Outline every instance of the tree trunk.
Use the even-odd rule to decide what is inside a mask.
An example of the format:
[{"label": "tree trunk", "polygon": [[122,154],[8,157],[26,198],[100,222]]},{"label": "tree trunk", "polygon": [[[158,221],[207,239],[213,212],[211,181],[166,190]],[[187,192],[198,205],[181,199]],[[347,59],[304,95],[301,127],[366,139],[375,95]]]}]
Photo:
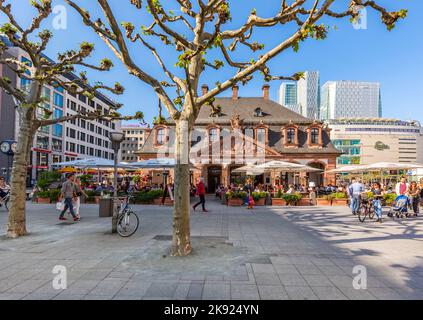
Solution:
[{"label": "tree trunk", "polygon": [[175,158],[176,162],[174,172],[174,200],[173,225],[172,256],[185,256],[190,254],[192,250],[190,236],[190,164],[189,166],[190,135],[192,126],[187,120],[180,120],[176,122],[175,131]]},{"label": "tree trunk", "polygon": [[17,150],[14,155],[11,182],[11,195],[9,216],[8,223],[7,236],[14,238],[25,235],[27,234],[26,225],[25,209],[26,199],[26,181],[28,161],[33,141],[35,130],[33,130],[31,126],[33,110],[32,108],[27,108],[22,110],[18,139]]}]

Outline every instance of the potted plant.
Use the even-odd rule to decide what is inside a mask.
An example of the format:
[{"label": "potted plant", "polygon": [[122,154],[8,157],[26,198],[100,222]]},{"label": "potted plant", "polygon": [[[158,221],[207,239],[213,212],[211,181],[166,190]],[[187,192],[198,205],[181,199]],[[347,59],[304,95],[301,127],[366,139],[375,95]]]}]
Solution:
[{"label": "potted plant", "polygon": [[318,197],[317,200],[317,205],[322,206],[330,206],[332,205],[332,201],[333,197],[332,195],[325,195],[321,197]]},{"label": "potted plant", "polygon": [[151,198],[156,205],[160,205],[162,202],[163,193],[164,191],[160,189],[156,189],[158,190],[150,190],[148,193]]},{"label": "potted plant", "polygon": [[301,197],[298,201],[298,206],[309,206],[313,205],[311,203],[311,198],[309,197]]},{"label": "potted plant", "polygon": [[263,206],[265,205],[265,201],[268,195],[268,193],[266,192],[252,192],[252,196],[254,200],[255,205],[258,206]]},{"label": "potted plant", "polygon": [[332,206],[346,206],[348,201],[347,196],[344,192],[337,192],[332,194],[333,197],[332,202]]},{"label": "potted plant", "polygon": [[292,193],[294,194],[284,194],[283,197],[287,204],[288,205],[297,205],[299,201],[300,201],[302,197],[301,194],[297,193]]},{"label": "potted plant", "polygon": [[50,204],[51,202],[50,197],[50,193],[47,189],[47,191],[41,191],[37,192],[37,203],[46,204]]},{"label": "potted plant", "polygon": [[288,205],[283,197],[283,195],[284,195],[282,190],[280,188],[272,199],[272,206],[283,206]]},{"label": "potted plant", "polygon": [[54,189],[49,191],[49,197],[52,203],[56,203],[58,200],[60,196],[61,192],[61,190],[59,189]]},{"label": "potted plant", "polygon": [[242,191],[232,192],[234,191],[230,191],[226,193],[226,194],[228,201],[227,205],[230,206],[241,206],[244,202],[247,195],[247,193]]}]

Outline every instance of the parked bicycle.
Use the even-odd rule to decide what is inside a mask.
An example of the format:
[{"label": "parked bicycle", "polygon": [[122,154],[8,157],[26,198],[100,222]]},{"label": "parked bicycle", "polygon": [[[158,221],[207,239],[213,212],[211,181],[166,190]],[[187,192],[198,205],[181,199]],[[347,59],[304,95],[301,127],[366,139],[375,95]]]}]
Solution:
[{"label": "parked bicycle", "polygon": [[10,199],[10,193],[9,191],[6,195],[0,198],[0,207],[4,206],[7,211],[9,211],[8,204],[8,203]]},{"label": "parked bicycle", "polygon": [[127,196],[121,205],[121,208],[118,215],[117,226],[117,231],[120,236],[124,237],[128,237],[134,234],[137,230],[139,226],[139,219],[135,212],[132,209],[129,204],[130,200],[133,196]]}]

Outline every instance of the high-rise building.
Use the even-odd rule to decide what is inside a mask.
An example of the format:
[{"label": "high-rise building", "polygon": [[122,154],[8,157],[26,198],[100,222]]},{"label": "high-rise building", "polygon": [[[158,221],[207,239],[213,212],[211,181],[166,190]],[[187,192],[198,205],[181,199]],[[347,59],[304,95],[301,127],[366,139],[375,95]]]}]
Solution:
[{"label": "high-rise building", "polygon": [[[51,126],[42,127],[36,132],[30,156],[27,179],[27,185],[33,185],[40,172],[51,170],[54,163],[82,158],[95,157],[107,159],[114,159],[114,154],[109,137],[110,131],[120,131],[120,121],[109,122],[100,120],[90,121],[82,119],[77,119],[71,121],[55,124]],[[92,112],[99,109],[105,114],[118,107],[118,103],[114,102],[104,94],[97,92],[92,100],[81,94],[74,94],[59,86],[44,85],[42,94],[45,99],[44,108],[51,110],[53,118],[72,115],[83,112]],[[19,129],[19,117],[13,99],[2,90],[0,96],[0,116],[1,140],[17,140]],[[8,76],[17,87],[25,91],[28,87],[29,81],[23,77],[19,77],[5,65],[0,65],[0,76]],[[29,57],[24,51],[16,47],[11,47],[3,54],[15,58],[23,62],[30,63]],[[0,152],[1,175],[6,170],[7,158]],[[63,77],[63,81],[76,79],[75,74],[68,74]],[[44,113],[40,108],[36,111],[38,117],[43,117]]]},{"label": "high-rise building", "polygon": [[139,159],[136,153],[144,144],[146,140],[150,134],[151,130],[150,126],[145,126],[138,124],[126,124],[122,126],[122,130],[125,135],[125,140],[122,142],[121,147],[122,157],[122,161],[127,162],[135,162]]},{"label": "high-rise building", "polygon": [[380,84],[375,82],[341,81],[330,81],[325,83],[322,87],[320,114],[320,118],[324,120],[328,119],[349,118],[378,118],[382,116],[382,110],[380,88]]},{"label": "high-rise building", "polygon": [[297,113],[301,113],[298,103],[297,90],[297,83],[295,82],[283,82],[280,87],[279,92],[279,104]]},{"label": "high-rise building", "polygon": [[304,73],[304,77],[297,82],[297,102],[299,105],[300,114],[307,118],[314,119],[319,119],[320,93],[320,86],[319,71],[307,71]]}]

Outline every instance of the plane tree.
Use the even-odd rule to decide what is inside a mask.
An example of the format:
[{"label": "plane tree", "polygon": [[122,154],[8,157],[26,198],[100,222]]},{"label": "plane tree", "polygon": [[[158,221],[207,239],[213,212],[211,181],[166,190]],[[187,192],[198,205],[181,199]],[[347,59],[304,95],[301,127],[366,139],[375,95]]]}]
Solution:
[{"label": "plane tree", "polygon": [[[327,37],[330,27],[321,22],[331,19],[350,19],[354,22],[360,18],[360,8],[368,8],[379,12],[382,21],[390,31],[398,20],[406,16],[407,10],[389,11],[374,1],[352,0],[346,5],[345,1],[319,0],[266,1],[266,6],[274,9],[274,15],[267,17],[260,16],[255,8],[246,17],[233,18],[230,6],[235,1],[221,0],[173,0],[169,1],[151,0],[130,0],[134,7],[129,16],[120,18],[118,7],[112,8],[116,1],[98,0],[96,6],[102,12],[100,16],[93,16],[76,1],[64,0],[79,13],[84,23],[92,29],[104,42],[127,69],[129,73],[151,88],[160,100],[175,125],[174,151],[176,163],[174,175],[174,197],[172,255],[181,256],[190,254],[192,249],[190,237],[190,200],[189,191],[190,179],[188,159],[190,147],[189,138],[201,107],[206,104],[218,109],[214,102],[217,95],[239,83],[245,84],[252,80],[253,74],[261,74],[265,81],[278,80],[299,80],[303,75],[302,71],[291,75],[273,75],[267,63],[286,50],[298,50],[302,42],[311,39],[321,40]],[[201,95],[198,94],[200,81],[204,73],[218,70],[223,67],[232,69],[232,74],[224,80],[216,82],[215,87]],[[162,72],[162,77],[155,76],[149,71],[148,58],[137,63],[139,50],[134,50],[135,43],[153,56]],[[257,33],[257,29],[268,29],[276,39],[280,39],[276,45],[266,48]],[[172,50],[177,59],[169,58],[168,51]],[[130,22],[131,17],[136,17],[134,22]],[[177,12],[170,9],[178,7]],[[339,11],[341,4],[345,7]],[[286,27],[282,33],[281,27]],[[338,10],[334,9],[335,2]],[[238,27],[232,28],[235,23]]]},{"label": "plane tree", "polygon": [[[27,234],[25,207],[26,199],[26,179],[31,149],[36,132],[42,127],[79,119],[92,120],[101,119],[107,121],[112,121],[126,119],[143,119],[143,114],[139,112],[133,116],[121,116],[118,111],[121,105],[109,112],[99,110],[82,112],[72,115],[56,117],[48,106],[49,100],[43,93],[44,86],[60,87],[71,93],[84,95],[89,99],[93,99],[98,90],[103,90],[121,95],[124,91],[122,84],[116,83],[112,86],[108,86],[100,82],[90,84],[86,72],[82,70],[77,78],[74,73],[76,67],[84,70],[91,69],[99,71],[109,71],[113,66],[112,60],[105,58],[97,65],[87,63],[94,50],[94,45],[85,41],[81,41],[79,49],[62,52],[57,52],[57,60],[53,61],[46,56],[45,52],[53,35],[51,31],[43,27],[43,23],[52,15],[52,0],[31,1],[31,5],[36,9],[36,15],[28,27],[20,25],[13,13],[12,5],[0,0],[0,11],[9,21],[0,26],[0,31],[4,41],[0,41],[0,62],[5,68],[9,68],[16,77],[15,81],[5,76],[0,77],[0,88],[13,97],[19,120],[19,129],[17,139],[17,148],[14,154],[11,179],[11,194],[7,233],[8,237],[18,237]],[[25,59],[20,58],[10,52],[11,48],[19,48]],[[16,81],[22,78],[26,81]]]}]

